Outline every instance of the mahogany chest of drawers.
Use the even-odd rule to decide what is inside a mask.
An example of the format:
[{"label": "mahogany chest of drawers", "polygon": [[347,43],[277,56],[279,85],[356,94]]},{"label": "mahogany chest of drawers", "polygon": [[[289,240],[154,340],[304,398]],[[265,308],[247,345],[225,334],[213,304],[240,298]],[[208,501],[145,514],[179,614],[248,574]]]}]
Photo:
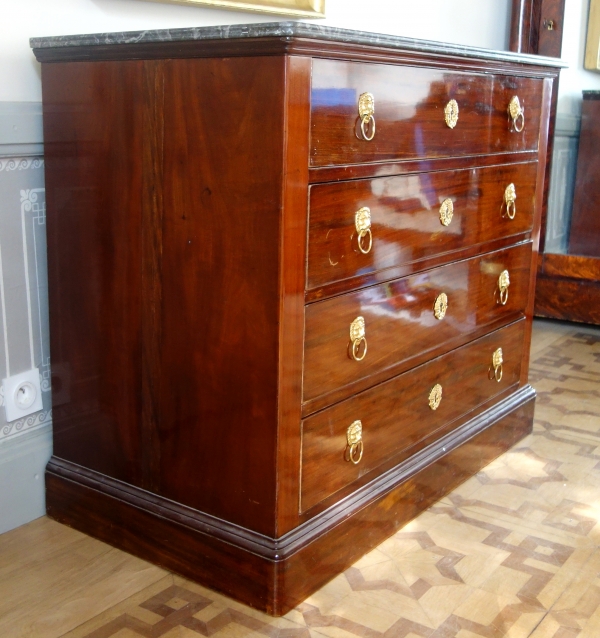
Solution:
[{"label": "mahogany chest of drawers", "polygon": [[51,344],[54,375],[54,453],[46,472],[49,516],[276,615],[285,612],[530,431],[535,393],[527,382],[535,264],[540,223],[551,89],[558,72],[553,60],[434,44],[294,23],[39,39],[31,43],[42,66],[47,193]]}]

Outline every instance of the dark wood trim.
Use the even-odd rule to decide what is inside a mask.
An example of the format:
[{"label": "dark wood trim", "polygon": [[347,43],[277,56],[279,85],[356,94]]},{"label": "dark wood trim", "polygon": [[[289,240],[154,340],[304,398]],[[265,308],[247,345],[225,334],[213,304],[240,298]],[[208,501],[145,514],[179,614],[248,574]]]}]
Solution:
[{"label": "dark wood trim", "polygon": [[447,158],[431,158],[424,160],[409,160],[377,162],[336,166],[314,167],[309,169],[309,183],[313,184],[358,179],[390,176],[423,172],[432,172],[442,170],[458,170],[464,168],[478,168],[496,166],[504,166],[508,164],[529,162],[538,158],[538,150],[506,153],[498,153],[476,156],[469,155]]},{"label": "dark wood trim", "polygon": [[[355,514],[367,506],[373,499],[378,498],[456,449],[487,428],[489,424],[497,422],[536,395],[531,386],[526,386],[505,400],[492,406],[371,482],[279,538],[272,538],[185,506],[160,496],[53,456],[47,467],[47,474],[93,489],[132,507],[145,511],[221,541],[269,560],[283,559],[306,547],[344,519]],[[53,515],[53,493],[48,490],[49,514]]]},{"label": "dark wood trim", "polygon": [[596,257],[578,255],[558,254],[554,254],[548,253],[543,256],[542,269],[541,271],[544,276],[550,277],[554,276],[564,278],[597,282],[600,281],[600,258]]},{"label": "dark wood trim", "polygon": [[[528,304],[525,313],[527,321],[527,326],[522,353],[521,374],[521,385],[525,385],[528,381],[528,369],[530,354],[534,309],[536,278],[536,270],[538,259],[542,221],[542,213],[547,205],[547,192],[544,179],[547,174],[547,167],[546,162],[549,157],[548,149],[549,137],[549,129],[540,126],[539,154],[535,211],[532,235],[532,244],[533,242],[530,271],[530,282]],[[544,83],[541,122],[549,122],[552,107],[553,87],[552,80],[546,79]]]},{"label": "dark wood trim", "polygon": [[[227,594],[274,615],[284,614],[374,546],[392,534],[428,506],[442,497],[510,447],[531,431],[535,393],[528,385],[505,401],[473,419],[460,428],[324,512],[279,539],[272,539],[184,507],[171,501],[54,457],[48,465],[46,475],[48,515],[54,519]],[[392,508],[398,515],[388,516]]]},{"label": "dark wood trim", "polygon": [[307,57],[288,56],[285,62],[285,74],[284,125],[285,129],[282,203],[283,215],[280,234],[280,263],[279,386],[278,411],[279,427],[277,435],[277,490],[276,535],[280,536],[298,525],[301,442],[301,409],[304,330],[304,299],[305,271],[296,265],[306,263],[306,242],[297,239],[307,237],[308,190],[306,186],[308,178],[309,128],[310,116],[310,79],[313,61]]},{"label": "dark wood trim", "polygon": [[560,58],[562,46],[565,0],[513,0],[509,49],[513,52],[535,54]]},{"label": "dark wood trim", "polygon": [[562,320],[600,325],[600,282],[581,279],[568,279],[555,276],[550,277],[538,275],[535,302],[535,316]]}]

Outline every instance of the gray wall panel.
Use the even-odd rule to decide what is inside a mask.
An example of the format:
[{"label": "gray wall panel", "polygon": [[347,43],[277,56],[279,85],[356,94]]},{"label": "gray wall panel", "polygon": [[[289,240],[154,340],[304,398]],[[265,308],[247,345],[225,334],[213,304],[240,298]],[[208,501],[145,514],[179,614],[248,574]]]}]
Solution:
[{"label": "gray wall panel", "polygon": [[44,514],[44,470],[52,449],[51,427],[52,423],[50,388],[50,359],[48,333],[48,311],[44,171],[41,117],[41,105],[36,103],[0,103],[0,379],[37,367],[40,372],[43,401],[43,410],[9,423],[5,417],[3,388],[0,388],[0,533],[21,525]]}]

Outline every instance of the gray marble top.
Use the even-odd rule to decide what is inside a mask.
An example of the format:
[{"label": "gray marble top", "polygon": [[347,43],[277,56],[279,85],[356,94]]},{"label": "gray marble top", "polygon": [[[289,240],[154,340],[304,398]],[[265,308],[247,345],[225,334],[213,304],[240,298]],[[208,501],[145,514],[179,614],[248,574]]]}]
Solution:
[{"label": "gray marble top", "polygon": [[260,23],[157,30],[121,32],[42,37],[30,39],[30,47],[35,48],[46,48],[164,42],[273,37],[274,38],[286,38],[301,37],[355,44],[372,45],[465,57],[474,57],[500,61],[519,62],[547,66],[565,66],[560,60],[540,56],[464,46],[455,44],[432,42],[397,36],[351,30],[303,22]]}]

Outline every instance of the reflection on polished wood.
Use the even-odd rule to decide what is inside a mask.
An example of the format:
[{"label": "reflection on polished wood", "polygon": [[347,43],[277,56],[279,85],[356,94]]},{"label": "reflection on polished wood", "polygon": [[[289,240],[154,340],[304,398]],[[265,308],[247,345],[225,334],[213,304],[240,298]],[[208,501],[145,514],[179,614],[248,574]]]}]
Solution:
[{"label": "reflection on polished wood", "polygon": [[[367,64],[318,59],[313,62],[311,129],[311,167],[423,157],[447,157],[464,154],[473,155],[496,152],[537,150],[540,121],[541,97],[541,80],[500,75],[463,74],[440,70]],[[356,109],[357,97],[366,90],[373,94],[377,108],[377,133],[372,142],[365,142],[356,130],[360,125]],[[513,95],[518,95],[526,113],[527,123],[522,133],[514,131],[507,110]],[[455,97],[460,110],[460,116],[455,128],[449,129],[444,120],[444,106]]]},{"label": "reflection on polished wood", "polygon": [[[525,243],[517,247],[455,263],[401,279],[308,305],[306,309],[305,349],[303,395],[305,415],[372,384],[374,380],[380,381],[410,367],[416,357],[429,358],[463,343],[493,326],[505,324],[524,313],[529,291],[529,272],[531,256],[531,243]],[[348,357],[348,325],[357,316],[364,317],[369,348],[364,360],[358,362]],[[507,304],[503,306],[499,300],[498,277],[506,269],[510,271],[511,283]],[[439,321],[434,316],[435,299],[442,290],[448,297],[448,309],[443,320]]]},{"label": "reflection on polished wood", "polygon": [[[48,514],[58,520],[277,616],[288,610],[531,430],[534,393],[527,379],[531,318],[532,262],[536,256],[546,143],[549,90],[557,69],[514,56],[448,55],[434,47],[409,49],[305,38],[270,38],[59,47],[39,52],[43,67],[50,262],[49,277],[53,362],[69,371],[70,395],[55,404],[56,445],[46,473]],[[524,132],[515,131],[506,108],[515,94],[526,111]],[[361,139],[358,97],[372,92],[374,111]],[[340,470],[324,477],[320,454],[339,444]],[[516,184],[520,206],[511,221],[503,195],[510,182]],[[460,114],[454,130],[446,127],[442,107],[454,98]],[[501,347],[505,355],[503,382],[492,379],[493,352]],[[497,281],[504,269],[511,274],[507,305],[502,306]],[[440,205],[450,198],[454,216],[440,219]],[[330,229],[332,246],[322,243]]]},{"label": "reflection on polished wood", "polygon": [[[498,239],[531,232],[534,211],[537,162],[457,171],[421,173],[402,176],[313,185],[310,190],[307,288],[312,289],[343,280],[346,290],[354,286],[356,277],[378,272],[382,278],[386,270],[392,271],[395,267]],[[354,212],[362,207],[369,207],[374,247],[368,254],[361,253],[355,228]],[[519,196],[519,210],[514,219],[509,219],[504,198],[505,187],[514,182]],[[440,222],[440,205],[447,197],[452,201],[454,215],[446,228]]]},{"label": "reflection on polished wood", "polygon": [[[308,418],[303,421],[301,510],[306,511],[343,487],[361,478],[368,480],[404,459],[433,440],[433,436],[457,427],[465,416],[496,395],[517,384],[520,377],[520,359],[523,346],[524,320],[514,324],[464,346],[458,350],[422,365]],[[355,419],[361,419],[365,450],[361,464],[356,466],[346,462],[344,456],[347,425]],[[492,354],[501,345],[505,357],[503,382],[490,384],[490,365]],[[435,383],[443,387],[443,399],[435,411],[430,410],[428,395]]]}]

